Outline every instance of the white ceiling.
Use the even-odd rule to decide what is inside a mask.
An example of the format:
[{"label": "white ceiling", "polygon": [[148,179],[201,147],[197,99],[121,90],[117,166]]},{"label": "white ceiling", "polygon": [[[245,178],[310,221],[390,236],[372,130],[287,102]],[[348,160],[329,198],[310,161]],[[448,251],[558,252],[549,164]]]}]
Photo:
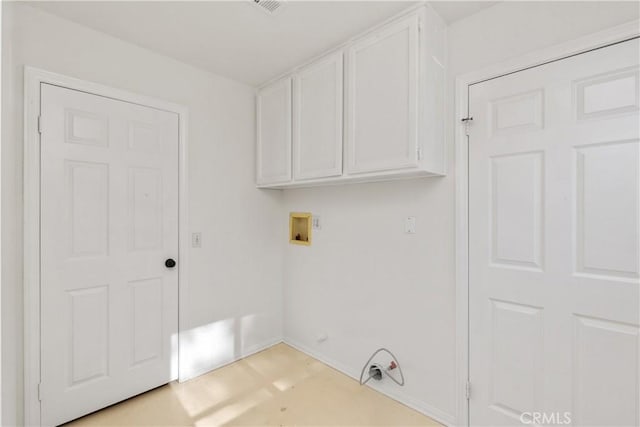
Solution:
[{"label": "white ceiling", "polygon": [[483,0],[471,1],[442,1],[438,0],[429,2],[442,18],[449,24],[456,21],[476,13],[482,10],[499,3],[499,1],[487,1]]},{"label": "white ceiling", "polygon": [[[250,0],[230,1],[48,1],[27,3],[56,15],[226,77],[253,85],[258,85],[313,57],[414,4],[410,1],[287,1],[275,15],[269,15],[261,10]],[[497,2],[432,2],[435,9],[449,22],[465,17]]]}]

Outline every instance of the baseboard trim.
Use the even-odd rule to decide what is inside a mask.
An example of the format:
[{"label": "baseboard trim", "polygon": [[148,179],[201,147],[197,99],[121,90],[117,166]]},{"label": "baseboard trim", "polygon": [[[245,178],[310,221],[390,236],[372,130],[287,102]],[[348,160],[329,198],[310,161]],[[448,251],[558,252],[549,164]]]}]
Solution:
[{"label": "baseboard trim", "polygon": [[[375,385],[366,385],[384,395],[437,421],[447,426],[455,426],[455,416],[430,405],[400,393],[391,392],[381,389]],[[282,342],[335,369],[345,375],[357,381],[359,380],[359,374],[352,369],[332,359],[326,357],[315,350],[288,337],[284,337]]]}]

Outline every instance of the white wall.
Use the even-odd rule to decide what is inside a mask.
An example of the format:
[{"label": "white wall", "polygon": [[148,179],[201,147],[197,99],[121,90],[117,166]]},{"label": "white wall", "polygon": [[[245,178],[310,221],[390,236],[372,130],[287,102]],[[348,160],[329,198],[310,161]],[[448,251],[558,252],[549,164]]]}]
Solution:
[{"label": "white wall", "polygon": [[[286,211],[309,211],[321,217],[323,229],[314,233],[312,247],[287,246],[285,250],[285,339],[356,377],[372,351],[381,346],[388,346],[400,360],[408,383],[403,389],[389,383],[381,385],[381,389],[407,403],[446,422],[453,422],[455,414],[455,335],[454,188],[453,127],[458,120],[453,115],[453,76],[477,69],[638,18],[638,3],[586,2],[504,2],[451,25],[449,33],[449,111],[450,127],[448,135],[449,173],[447,177],[385,183],[291,190],[284,191],[284,203]],[[403,221],[406,216],[416,216],[417,234],[403,235]],[[321,331],[328,334],[328,340],[320,344],[315,339]]]},{"label": "white wall", "polygon": [[203,232],[203,248],[190,250],[187,329],[194,329],[184,342],[192,356],[187,362],[193,374],[207,370],[281,339],[282,269],[282,246],[275,246],[285,230],[277,227],[282,210],[280,193],[256,190],[254,182],[254,101],[252,88],[194,68],[122,41],[50,15],[23,4],[7,4],[3,4],[5,14],[4,99],[2,147],[2,376],[2,425],[11,426],[22,422],[22,242],[22,122],[23,68],[25,64],[185,105],[189,110],[190,189],[189,200],[191,231]]},{"label": "white wall", "polygon": [[566,1],[506,1],[453,24],[450,30],[450,67],[452,76],[480,69],[518,56],[590,34],[639,18],[640,3],[632,1]]}]

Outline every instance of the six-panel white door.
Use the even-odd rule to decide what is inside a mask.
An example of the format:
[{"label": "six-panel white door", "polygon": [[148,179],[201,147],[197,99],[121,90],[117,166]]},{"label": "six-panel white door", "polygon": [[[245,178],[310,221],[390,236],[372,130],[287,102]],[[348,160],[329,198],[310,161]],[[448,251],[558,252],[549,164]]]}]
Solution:
[{"label": "six-panel white door", "polygon": [[638,425],[639,419],[639,211],[639,44],[637,39],[470,86],[470,115],[474,118],[469,140],[470,344],[471,425],[557,424],[571,419],[573,425]]},{"label": "six-panel white door", "polygon": [[165,267],[165,259],[178,257],[178,119],[176,114],[47,84],[41,84],[41,412],[43,425],[57,425],[171,381],[177,374],[177,329],[178,271]]},{"label": "six-panel white door", "polygon": [[287,77],[261,89],[256,96],[257,110],[257,157],[256,161],[257,179],[257,184],[272,184],[288,182],[292,179],[291,163],[292,155],[292,79]]},{"label": "six-panel white door", "polygon": [[347,120],[346,133],[347,143],[346,156],[348,173],[353,174],[406,168],[418,166],[418,104],[419,78],[419,15],[413,15],[408,18],[375,33],[352,45],[347,52]]},{"label": "six-panel white door", "polygon": [[343,127],[343,55],[341,51],[325,58],[298,72],[294,78],[294,120],[293,124],[294,132],[293,142],[294,156],[294,180],[301,180],[337,176],[342,175]]}]

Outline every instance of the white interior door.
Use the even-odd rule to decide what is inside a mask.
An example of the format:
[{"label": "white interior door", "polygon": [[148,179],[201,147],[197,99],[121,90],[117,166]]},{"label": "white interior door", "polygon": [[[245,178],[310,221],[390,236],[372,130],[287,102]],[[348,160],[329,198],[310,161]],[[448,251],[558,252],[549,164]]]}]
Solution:
[{"label": "white interior door", "polygon": [[639,425],[639,415],[639,189],[639,43],[636,39],[475,85],[470,88],[470,115],[474,118],[469,140],[470,344],[471,425],[557,424],[571,419],[573,425]]},{"label": "white interior door", "polygon": [[43,426],[60,424],[168,382],[177,375],[177,332],[178,270],[165,267],[165,260],[178,256],[178,118],[176,114],[56,86],[41,84],[41,406]]}]

